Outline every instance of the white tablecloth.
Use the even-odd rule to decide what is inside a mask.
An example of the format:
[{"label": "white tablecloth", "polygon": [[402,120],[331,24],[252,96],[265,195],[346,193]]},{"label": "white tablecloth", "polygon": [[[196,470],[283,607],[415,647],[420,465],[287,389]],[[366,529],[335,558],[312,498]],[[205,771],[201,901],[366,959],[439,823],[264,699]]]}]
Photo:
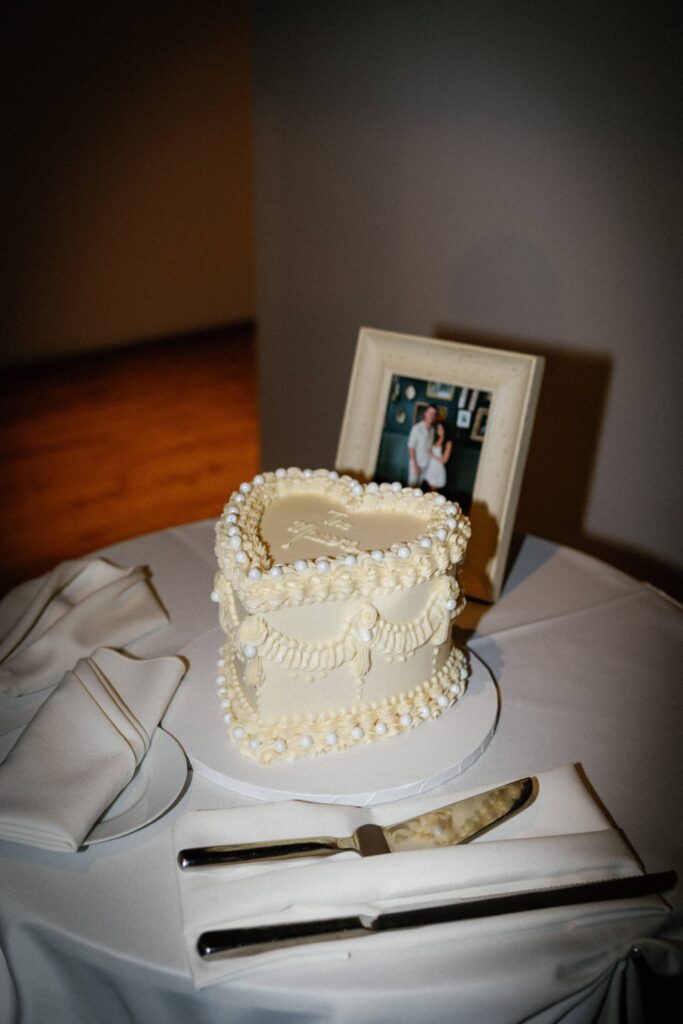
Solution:
[{"label": "white tablecloth", "polygon": [[[249,801],[196,776],[180,801],[167,815],[135,834],[69,856],[0,842],[0,919],[3,962],[0,958],[0,1020],[73,1024],[140,1022],[344,1021],[507,1022],[592,1021],[602,1008],[616,1007],[636,969],[628,951],[637,942],[649,956],[659,948],[650,937],[664,928],[667,936],[682,939],[683,888],[672,894],[677,913],[638,920],[611,919],[609,913],[579,928],[568,910],[565,921],[547,928],[542,912],[505,918],[494,944],[478,935],[478,923],[438,926],[425,943],[410,949],[361,941],[355,954],[254,970],[198,992],[193,986],[182,933],[171,826],[185,811],[243,805]],[[680,663],[683,652],[683,616],[679,607],[658,592],[591,558],[534,538],[526,538],[513,564],[502,597],[494,607],[470,605],[459,624],[470,631],[469,644],[491,669],[500,688],[501,716],[496,735],[483,757],[461,777],[463,791],[572,763],[581,764],[603,802],[650,871],[675,868],[683,874],[683,772],[679,769],[683,715]],[[213,523],[203,522],[135,539],[102,552],[119,565],[147,564],[172,623],[129,647],[142,657],[176,653],[216,624],[216,607],[209,600],[214,570]]]}]

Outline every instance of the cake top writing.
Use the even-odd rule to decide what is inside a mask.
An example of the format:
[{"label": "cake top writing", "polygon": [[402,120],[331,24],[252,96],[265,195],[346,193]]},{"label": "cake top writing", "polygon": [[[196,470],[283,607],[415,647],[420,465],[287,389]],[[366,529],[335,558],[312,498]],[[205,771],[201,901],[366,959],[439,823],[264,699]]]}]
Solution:
[{"label": "cake top writing", "polygon": [[267,506],[263,515],[260,532],[275,562],[290,562],[300,558],[317,558],[324,555],[335,557],[341,554],[359,554],[363,551],[385,548],[419,538],[426,524],[424,515],[403,513],[400,509],[377,508],[365,511],[361,508],[352,510],[317,496],[301,494],[283,497]]}]

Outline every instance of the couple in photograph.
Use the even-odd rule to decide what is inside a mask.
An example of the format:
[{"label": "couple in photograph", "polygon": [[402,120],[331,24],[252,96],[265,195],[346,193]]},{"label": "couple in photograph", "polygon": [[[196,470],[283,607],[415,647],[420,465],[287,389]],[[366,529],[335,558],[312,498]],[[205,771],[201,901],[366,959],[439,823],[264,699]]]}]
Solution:
[{"label": "couple in photograph", "polygon": [[408,439],[409,471],[408,482],[409,486],[426,486],[433,491],[442,490],[446,484],[446,465],[451,455],[452,443],[447,437],[444,423],[438,419],[438,408],[431,403],[425,409],[421,420],[412,426]]}]

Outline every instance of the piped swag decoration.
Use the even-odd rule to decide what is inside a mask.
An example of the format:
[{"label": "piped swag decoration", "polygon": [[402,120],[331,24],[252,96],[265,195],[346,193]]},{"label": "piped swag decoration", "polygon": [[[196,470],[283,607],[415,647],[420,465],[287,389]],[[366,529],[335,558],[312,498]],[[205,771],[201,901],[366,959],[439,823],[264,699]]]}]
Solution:
[{"label": "piped swag decoration", "polygon": [[246,682],[257,688],[264,680],[263,659],[284,666],[289,672],[302,672],[319,678],[349,662],[360,680],[370,672],[372,653],[377,652],[388,658],[406,659],[427,642],[437,647],[447,640],[452,620],[459,610],[456,598],[457,586],[449,575],[439,582],[422,612],[413,621],[397,623],[384,619],[374,605],[366,602],[347,620],[340,634],[332,639],[313,642],[306,642],[287,636],[267,622],[261,615],[253,614],[244,619],[237,630],[236,644],[239,655],[246,663]]}]

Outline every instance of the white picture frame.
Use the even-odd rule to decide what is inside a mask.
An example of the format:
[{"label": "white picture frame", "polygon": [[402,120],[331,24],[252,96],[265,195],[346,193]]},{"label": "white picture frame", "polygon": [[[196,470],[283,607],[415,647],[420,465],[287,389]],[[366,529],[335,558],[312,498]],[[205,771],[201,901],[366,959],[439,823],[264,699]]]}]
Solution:
[{"label": "white picture frame", "polygon": [[472,533],[463,570],[463,586],[468,597],[493,603],[500,595],[544,366],[543,357],[362,327],[359,334],[335,465],[337,470],[367,481],[375,478],[388,408],[396,398],[396,377],[411,381],[417,386],[437,383],[454,386],[454,396],[477,391],[490,405],[485,416],[486,430],[478,453],[473,487],[468,496]]}]

